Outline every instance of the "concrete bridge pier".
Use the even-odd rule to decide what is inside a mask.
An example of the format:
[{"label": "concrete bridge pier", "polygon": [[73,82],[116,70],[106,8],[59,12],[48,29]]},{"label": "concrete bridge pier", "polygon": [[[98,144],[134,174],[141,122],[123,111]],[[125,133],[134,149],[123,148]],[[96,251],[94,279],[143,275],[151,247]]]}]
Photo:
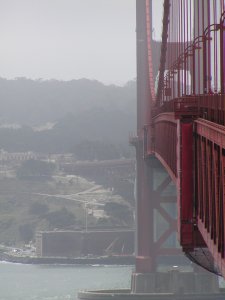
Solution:
[{"label": "concrete bridge pier", "polygon": [[178,270],[173,270],[166,272],[144,273],[132,273],[132,285],[131,294],[156,294],[158,295],[167,293],[177,295],[188,295],[192,294],[194,299],[194,295],[210,295],[220,294],[220,291],[218,282],[218,278],[210,273],[182,272]]}]

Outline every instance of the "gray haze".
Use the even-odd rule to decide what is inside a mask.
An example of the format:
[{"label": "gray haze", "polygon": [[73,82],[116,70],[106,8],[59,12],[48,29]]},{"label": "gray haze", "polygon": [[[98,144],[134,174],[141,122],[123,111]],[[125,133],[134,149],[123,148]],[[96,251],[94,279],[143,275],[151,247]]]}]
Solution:
[{"label": "gray haze", "polygon": [[30,78],[41,78],[48,79],[53,78],[65,80],[84,78],[96,79],[105,83],[111,83],[122,84],[136,76],[135,49],[135,0],[13,0],[0,0],[0,37],[1,41],[0,54],[0,77],[13,78],[22,76]]},{"label": "gray haze", "polygon": [[[82,78],[95,79],[107,84],[122,84],[136,77],[136,65],[135,16],[136,0],[0,0],[0,37],[1,41],[0,54],[0,77],[9,78],[24,77],[38,79],[36,78],[67,80]],[[154,38],[159,40],[161,28],[161,12],[162,0],[153,0],[154,11],[153,16]]]}]

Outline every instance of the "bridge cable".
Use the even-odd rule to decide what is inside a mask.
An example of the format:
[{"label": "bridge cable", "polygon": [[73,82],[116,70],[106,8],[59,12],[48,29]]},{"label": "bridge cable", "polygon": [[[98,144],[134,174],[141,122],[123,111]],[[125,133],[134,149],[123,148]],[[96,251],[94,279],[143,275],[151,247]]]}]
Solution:
[{"label": "bridge cable", "polygon": [[161,54],[159,72],[159,79],[158,83],[156,101],[156,105],[159,107],[161,103],[162,94],[164,86],[164,75],[166,63],[167,45],[168,34],[169,22],[170,4],[170,0],[164,0],[164,7],[163,24],[162,37],[161,50]]}]

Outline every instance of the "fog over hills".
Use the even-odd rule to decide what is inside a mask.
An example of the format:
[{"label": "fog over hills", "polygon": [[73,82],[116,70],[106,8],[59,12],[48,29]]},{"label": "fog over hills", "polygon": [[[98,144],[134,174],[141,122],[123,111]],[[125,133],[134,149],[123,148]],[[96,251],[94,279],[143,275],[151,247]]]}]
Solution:
[{"label": "fog over hills", "polygon": [[[133,80],[122,87],[111,85],[107,86],[97,81],[93,81],[85,79],[66,81],[50,80],[46,81],[42,80],[32,80],[24,78],[18,78],[14,80],[7,80],[0,77],[0,123],[6,127],[6,124],[20,124],[22,128],[0,128],[0,148],[10,151],[25,151],[29,150],[45,152],[67,152],[74,151],[77,145],[86,141],[90,141],[94,142],[98,141],[107,144],[119,145],[123,147],[128,144],[129,132],[135,131],[136,113],[136,84]],[[49,126],[50,130],[38,131],[34,131],[31,127],[43,125],[47,122],[55,126]]]},{"label": "fog over hills", "polygon": [[24,78],[18,78],[14,80],[7,80],[0,77],[0,105],[1,109],[0,116],[2,120],[6,120],[10,122],[17,122],[21,124],[31,125],[35,125],[51,121],[55,121],[63,117],[68,113],[77,114],[93,108],[101,108],[107,111],[115,109],[134,113],[135,109],[135,99],[136,95],[135,88],[135,82],[131,81],[122,87],[111,85],[107,86],[97,81],[84,79],[68,81],[48,80],[32,80]]}]

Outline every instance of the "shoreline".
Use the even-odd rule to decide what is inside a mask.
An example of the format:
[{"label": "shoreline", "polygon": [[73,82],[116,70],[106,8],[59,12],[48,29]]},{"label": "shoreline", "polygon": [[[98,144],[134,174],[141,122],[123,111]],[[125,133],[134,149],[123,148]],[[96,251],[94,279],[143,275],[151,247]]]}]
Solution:
[{"label": "shoreline", "polygon": [[25,256],[27,257],[11,255],[6,253],[1,253],[0,256],[0,261],[10,262],[12,263],[33,264],[64,264],[73,265],[71,264],[78,265],[134,265],[135,263],[135,257],[133,256],[114,256],[92,257],[76,258],[54,257],[35,257]]}]

